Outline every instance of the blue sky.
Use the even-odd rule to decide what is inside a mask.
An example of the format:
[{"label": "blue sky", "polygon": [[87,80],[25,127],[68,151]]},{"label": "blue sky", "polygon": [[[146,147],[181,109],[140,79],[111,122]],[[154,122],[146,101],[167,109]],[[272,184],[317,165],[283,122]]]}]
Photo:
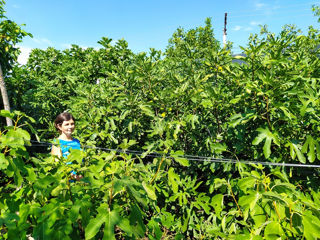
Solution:
[{"label": "blue sky", "polygon": [[239,45],[245,46],[250,34],[259,32],[259,24],[266,24],[272,32],[278,33],[284,24],[294,24],[305,32],[310,25],[320,27],[311,11],[311,4],[320,4],[320,1],[300,0],[189,0],[96,0],[89,1],[81,0],[57,0],[53,1],[35,0],[7,0],[5,8],[7,12],[7,17],[19,24],[26,24],[24,29],[33,34],[33,38],[26,37],[20,45],[22,52],[19,62],[25,62],[28,54],[32,48],[38,48],[45,49],[50,46],[60,49],[68,48],[72,43],[85,47],[99,47],[98,41],[103,37],[108,37],[114,40],[125,38],[133,52],[148,51],[150,47],[160,50],[165,50],[169,39],[178,27],[182,27],[186,30],[204,25],[205,18],[211,17],[216,38],[222,42],[224,13],[228,12],[227,40],[234,43],[234,52],[239,52]]}]

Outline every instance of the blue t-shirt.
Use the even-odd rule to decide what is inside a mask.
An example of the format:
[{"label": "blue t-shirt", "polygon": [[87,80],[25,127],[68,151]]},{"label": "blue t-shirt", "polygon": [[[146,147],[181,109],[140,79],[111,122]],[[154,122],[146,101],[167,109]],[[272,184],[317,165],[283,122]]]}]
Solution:
[{"label": "blue t-shirt", "polygon": [[81,150],[81,145],[79,141],[79,140],[74,138],[72,141],[58,139],[59,141],[60,148],[62,153],[62,156],[65,158],[67,158],[70,153],[69,149],[76,149]]},{"label": "blue t-shirt", "polygon": [[[74,138],[73,140],[65,140],[57,139],[59,143],[60,148],[62,153],[62,156],[66,159],[70,153],[69,149],[76,149],[81,150],[81,145],[79,140]],[[72,174],[76,174],[76,173],[73,169],[71,172]],[[72,164],[72,162],[68,162],[65,164]]]}]

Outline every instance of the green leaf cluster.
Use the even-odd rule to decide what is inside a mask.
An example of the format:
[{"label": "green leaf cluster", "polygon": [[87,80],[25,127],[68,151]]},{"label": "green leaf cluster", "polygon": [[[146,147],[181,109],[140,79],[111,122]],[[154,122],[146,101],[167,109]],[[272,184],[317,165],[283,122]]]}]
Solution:
[{"label": "green leaf cluster", "polygon": [[[18,128],[22,113],[1,112],[1,116],[15,119],[15,127],[0,129],[0,230],[5,239],[32,237],[50,239],[296,239],[319,239],[320,203],[319,170],[314,168],[306,169],[263,166],[256,164],[238,164],[193,161],[198,156],[254,161],[319,164],[320,153],[318,133],[320,129],[319,84],[319,31],[311,26],[306,36],[293,26],[287,26],[277,35],[262,27],[261,34],[251,36],[241,57],[232,55],[230,43],[222,49],[214,36],[209,18],[204,26],[186,31],[179,28],[173,35],[166,50],[162,52],[152,49],[147,53],[133,53],[123,39],[113,44],[110,38],[101,38],[101,49],[83,49],[75,45],[63,51],[52,48],[33,51],[26,65],[14,68],[8,83],[15,108],[24,111],[38,121],[33,123],[43,139],[52,139],[54,132],[52,122],[57,114],[67,109],[77,118],[76,135],[83,145],[90,146],[86,151],[72,151],[69,158],[57,160],[45,154],[36,154],[25,146],[29,144],[30,136],[25,127]],[[79,182],[69,182],[71,169],[76,169],[85,177]],[[94,147],[124,150],[122,153],[103,151]],[[141,155],[129,154],[126,150],[137,150]],[[72,161],[72,165],[65,165],[66,161]]]}]

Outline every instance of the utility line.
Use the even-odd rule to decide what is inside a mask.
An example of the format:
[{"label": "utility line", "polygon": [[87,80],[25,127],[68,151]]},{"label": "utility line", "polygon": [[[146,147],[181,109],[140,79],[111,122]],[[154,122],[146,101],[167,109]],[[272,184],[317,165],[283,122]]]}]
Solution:
[{"label": "utility line", "polygon": [[[271,166],[292,167],[316,168],[320,168],[320,165],[305,164],[285,163],[286,162],[278,163],[270,162],[250,161],[240,160],[225,158],[220,158],[208,157],[192,155],[177,155],[173,154],[173,155],[166,154],[165,157],[169,158],[174,159],[174,157],[184,158],[190,161],[206,162],[225,163],[230,163],[234,164],[238,163],[247,164],[256,164],[256,165],[260,164],[266,166]],[[83,145],[84,150],[85,149],[94,149],[103,151],[123,153],[135,155],[140,156],[146,153],[145,152],[132,150],[114,149],[105,148],[101,147],[98,147]],[[33,146],[50,146],[54,145],[52,143],[44,142],[40,142],[31,140],[30,142],[34,142],[39,144],[30,145]],[[147,157],[162,157],[165,155],[158,153],[149,153],[144,156]]]}]

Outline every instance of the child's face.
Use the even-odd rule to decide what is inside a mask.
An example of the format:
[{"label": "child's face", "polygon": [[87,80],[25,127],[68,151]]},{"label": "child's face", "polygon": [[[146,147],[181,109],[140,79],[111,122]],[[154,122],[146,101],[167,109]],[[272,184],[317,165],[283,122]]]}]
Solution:
[{"label": "child's face", "polygon": [[60,125],[62,126],[58,126],[60,131],[61,131],[61,133],[66,135],[67,136],[71,136],[75,128],[75,125],[74,120],[70,119],[72,120],[65,121],[64,120],[62,124]]}]

